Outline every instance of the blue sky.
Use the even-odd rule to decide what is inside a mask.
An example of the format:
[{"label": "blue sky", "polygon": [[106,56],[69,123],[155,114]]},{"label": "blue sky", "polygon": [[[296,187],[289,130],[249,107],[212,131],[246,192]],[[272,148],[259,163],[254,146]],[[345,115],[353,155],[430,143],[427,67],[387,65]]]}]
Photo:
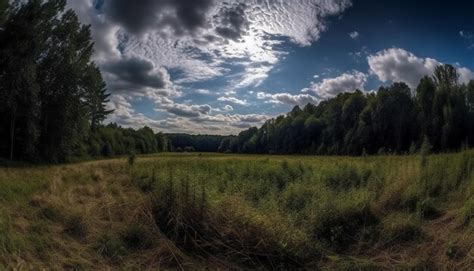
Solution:
[{"label": "blue sky", "polygon": [[76,11],[83,23],[90,24],[95,45],[94,60],[101,69],[111,95],[110,108],[115,110],[107,121],[134,128],[146,125],[157,131],[217,134],[234,134],[251,126],[259,126],[267,119],[287,112],[295,105],[302,106],[309,102],[316,103],[345,91],[371,91],[394,81],[403,81],[413,88],[422,76],[431,74],[435,66],[446,62],[457,66],[461,83],[474,78],[474,1],[402,1],[348,0],[297,0],[291,1],[263,0],[146,0],[138,1],[116,0],[69,0],[68,6]]}]

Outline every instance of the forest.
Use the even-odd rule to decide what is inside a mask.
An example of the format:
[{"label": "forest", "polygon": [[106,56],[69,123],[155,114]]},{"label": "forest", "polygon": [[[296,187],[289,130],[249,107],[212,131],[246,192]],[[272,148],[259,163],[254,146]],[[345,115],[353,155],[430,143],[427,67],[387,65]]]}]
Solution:
[{"label": "forest", "polygon": [[474,81],[470,81],[467,85],[458,83],[459,76],[452,65],[436,66],[434,77],[424,76],[413,92],[405,83],[399,82],[387,87],[381,86],[377,92],[365,94],[359,89],[352,93],[343,93],[334,98],[324,101],[317,105],[308,104],[302,109],[296,105],[288,115],[269,120],[260,128],[251,128],[240,133],[237,138],[230,138],[222,141],[218,151],[224,152],[245,153],[292,154],[351,155],[397,153],[416,153],[424,142],[437,152],[454,151],[474,145]]}]

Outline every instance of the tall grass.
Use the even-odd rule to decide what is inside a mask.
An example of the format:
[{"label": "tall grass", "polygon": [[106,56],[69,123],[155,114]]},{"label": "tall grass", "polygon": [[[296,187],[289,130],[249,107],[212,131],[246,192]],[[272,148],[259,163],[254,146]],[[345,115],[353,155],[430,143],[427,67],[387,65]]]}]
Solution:
[{"label": "tall grass", "polygon": [[[236,155],[208,154],[168,154],[130,159],[104,161],[52,168],[0,170],[0,184],[5,184],[0,194],[10,200],[0,202],[8,218],[15,210],[28,220],[39,219],[52,231],[44,233],[51,238],[36,241],[39,247],[55,247],[67,240],[75,246],[91,247],[88,256],[105,265],[136,266],[138,260],[145,266],[185,267],[189,265],[222,268],[292,268],[339,267],[352,264],[362,267],[401,266],[413,266],[412,262],[420,262],[419,266],[437,259],[425,259],[418,252],[401,259],[381,258],[376,255],[401,247],[428,246],[436,235],[432,234],[437,223],[457,223],[452,227],[465,239],[455,246],[467,249],[466,243],[474,239],[468,228],[474,218],[474,151],[465,151],[456,154],[393,156],[335,157]],[[28,258],[27,240],[7,240],[21,230],[13,223],[0,220],[0,250],[5,255],[19,254]],[[82,256],[80,266],[91,266],[90,261]],[[9,257],[0,257],[0,262],[9,267]],[[469,262],[467,258],[445,259],[450,261]],[[65,249],[71,255],[77,255],[74,249]]]}]

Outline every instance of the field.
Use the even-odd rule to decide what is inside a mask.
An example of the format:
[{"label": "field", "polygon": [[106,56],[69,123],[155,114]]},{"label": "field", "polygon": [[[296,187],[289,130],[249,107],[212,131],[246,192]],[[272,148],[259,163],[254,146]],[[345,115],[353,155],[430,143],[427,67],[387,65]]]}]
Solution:
[{"label": "field", "polygon": [[65,268],[80,270],[167,268],[182,269],[257,268],[280,269],[303,268],[341,269],[362,268],[386,268],[472,269],[474,263],[474,150],[459,153],[433,155],[346,157],[237,155],[213,154],[163,154],[77,163],[68,165],[0,168],[0,269]]}]

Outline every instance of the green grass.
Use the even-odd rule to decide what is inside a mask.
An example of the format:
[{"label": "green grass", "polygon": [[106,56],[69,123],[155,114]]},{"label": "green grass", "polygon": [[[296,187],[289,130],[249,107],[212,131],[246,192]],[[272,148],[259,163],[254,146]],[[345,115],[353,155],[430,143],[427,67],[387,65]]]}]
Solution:
[{"label": "green grass", "polygon": [[123,268],[256,268],[281,269],[302,268],[347,269],[357,266],[361,268],[387,268],[426,267],[443,269],[458,266],[470,267],[474,265],[472,258],[474,237],[471,222],[474,218],[474,151],[465,151],[461,153],[432,155],[422,162],[419,155],[353,157],[244,155],[173,153],[139,156],[130,163],[128,157],[50,167],[0,169],[0,266],[13,269],[20,260],[38,268]]}]

